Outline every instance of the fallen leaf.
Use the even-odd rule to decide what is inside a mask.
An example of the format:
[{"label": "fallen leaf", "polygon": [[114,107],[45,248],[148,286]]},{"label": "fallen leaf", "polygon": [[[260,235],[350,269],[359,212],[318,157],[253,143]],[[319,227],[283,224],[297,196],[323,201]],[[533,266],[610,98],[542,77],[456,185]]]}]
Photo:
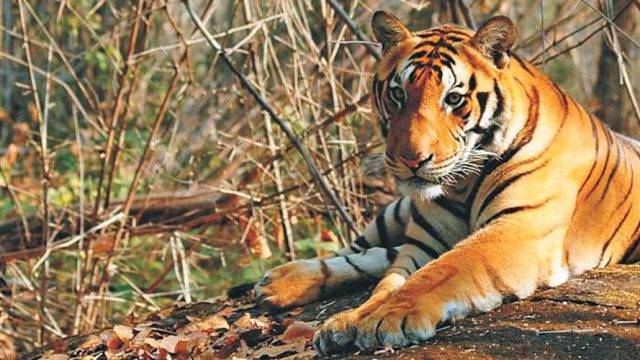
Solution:
[{"label": "fallen leaf", "polygon": [[132,346],[140,346],[144,345],[152,332],[151,328],[146,327],[141,329],[138,334],[136,334],[132,340],[130,342]]},{"label": "fallen leaf", "polygon": [[260,349],[256,351],[252,354],[252,358],[260,358],[264,356],[271,358],[278,358],[287,355],[294,355],[290,353],[299,353],[305,350],[306,346],[304,342],[295,342],[297,343],[286,344],[278,346],[270,346]]},{"label": "fallen leaf", "polygon": [[235,311],[233,307],[231,306],[225,306],[224,308],[216,313],[217,316],[220,316],[225,318],[229,318]]},{"label": "fallen leaf", "polygon": [[209,332],[220,330],[229,330],[229,325],[225,318],[221,316],[216,315],[212,315],[208,317],[203,319],[196,319],[184,328],[183,328],[181,332],[186,334],[198,331]]},{"label": "fallen leaf", "polygon": [[193,348],[197,344],[204,341],[204,337],[200,335],[192,334],[188,336],[182,335],[171,335],[164,338],[159,342],[159,349],[163,349],[170,353],[177,354],[188,354]]},{"label": "fallen leaf", "polygon": [[216,356],[220,358],[226,358],[230,356],[237,351],[237,350],[241,345],[241,341],[239,337],[235,334],[230,334],[222,339],[220,347],[216,353]]},{"label": "fallen leaf", "polygon": [[300,314],[304,312],[305,308],[303,307],[298,307],[289,311],[287,314],[294,316],[300,315]]},{"label": "fallen leaf", "polygon": [[124,341],[128,341],[134,338],[133,330],[131,327],[120,325],[115,325],[113,329],[114,332],[118,338]]},{"label": "fallen leaf", "polygon": [[71,358],[67,355],[63,354],[53,354],[43,358],[43,360],[68,360]]},{"label": "fallen leaf", "polygon": [[89,335],[78,347],[78,348],[83,350],[92,349],[101,344],[102,344],[102,342],[100,338],[96,335]]},{"label": "fallen leaf", "polygon": [[124,347],[125,343],[117,336],[112,332],[105,343],[109,352],[117,352],[121,350]]},{"label": "fallen leaf", "polygon": [[252,319],[250,314],[249,313],[245,313],[233,323],[234,326],[242,328],[249,328],[253,326],[253,319]]},{"label": "fallen leaf", "polygon": [[290,325],[289,325],[282,336],[282,340],[286,342],[290,342],[302,340],[312,340],[316,331],[316,328],[310,324],[300,321],[295,321]]},{"label": "fallen leaf", "polygon": [[297,354],[287,356],[280,359],[281,360],[293,360],[306,359],[310,359],[314,358],[319,354],[314,350],[306,350],[308,351],[304,351]]}]

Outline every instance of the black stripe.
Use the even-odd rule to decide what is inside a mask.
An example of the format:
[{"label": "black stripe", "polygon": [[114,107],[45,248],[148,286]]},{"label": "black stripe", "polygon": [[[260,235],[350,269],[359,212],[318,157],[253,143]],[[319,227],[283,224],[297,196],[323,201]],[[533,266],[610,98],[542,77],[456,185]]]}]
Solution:
[{"label": "black stripe", "polygon": [[467,39],[455,36],[447,36],[447,40],[451,41],[452,42],[461,42],[467,40]]},{"label": "black stripe", "polygon": [[527,63],[518,56],[514,54],[511,56],[517,61],[521,68],[522,68],[528,73],[533,76],[534,76],[534,74],[529,68]]},{"label": "black stripe", "polygon": [[600,258],[600,262],[602,262],[604,255],[608,249],[612,240],[613,240],[620,230],[627,218],[630,213],[633,203],[631,203],[628,208],[626,212],[619,223],[617,225],[614,231],[604,244]]},{"label": "black stripe", "polygon": [[409,58],[409,62],[410,61],[420,58],[424,57],[427,53],[427,51],[423,50],[415,53]]},{"label": "black stripe", "polygon": [[427,245],[413,238],[407,236],[406,240],[406,244],[408,245],[412,245],[418,248],[427,255],[431,257],[433,259],[437,259],[440,255],[439,253]]},{"label": "black stripe", "polygon": [[504,97],[498,85],[497,80],[494,79],[494,93],[496,94],[497,100],[496,108],[492,117],[493,118],[499,117],[502,113],[504,109]]},{"label": "black stripe", "polygon": [[517,213],[523,211],[536,209],[543,206],[550,200],[548,199],[539,204],[533,205],[528,205],[512,207],[503,209],[497,213],[493,215],[486,221],[481,225],[477,228],[482,228],[501,217],[504,216]]},{"label": "black stripe", "polygon": [[424,40],[416,45],[413,50],[418,49],[426,46],[430,46],[434,47],[439,44],[438,43],[434,41],[430,40]]},{"label": "black stripe", "polygon": [[440,67],[436,65],[430,68],[433,72],[437,73],[440,80],[441,82],[442,78],[442,71]]},{"label": "black stripe", "polygon": [[398,253],[398,251],[393,248],[387,248],[386,251],[386,257],[390,264],[394,262],[397,257]]},{"label": "black stripe", "polygon": [[592,114],[589,114],[589,119],[591,120],[591,124],[593,136],[595,143],[595,154],[592,166],[591,167],[587,176],[583,182],[578,192],[579,195],[588,181],[591,177],[594,170],[598,162],[599,154],[599,138],[595,121]]},{"label": "black stripe", "polygon": [[412,256],[408,254],[406,256],[411,260],[413,264],[416,269],[416,271],[420,269],[421,267],[417,260]]},{"label": "black stripe", "polygon": [[469,92],[471,92],[476,89],[477,84],[475,73],[471,75],[469,82]]},{"label": "black stripe", "polygon": [[592,195],[592,194],[598,187],[598,185],[604,176],[607,170],[608,165],[610,156],[612,141],[611,135],[607,128],[603,127],[604,133],[605,131],[606,147],[606,156],[604,165],[596,182],[589,192],[586,196],[587,198]]},{"label": "black stripe", "polygon": [[478,211],[478,218],[480,218],[483,212],[488,205],[498,196],[510,185],[521,178],[534,172],[545,166],[549,161],[545,161],[544,163],[531,170],[518,174],[504,181],[494,188],[485,198],[480,207]]},{"label": "black stripe", "polygon": [[452,45],[448,43],[444,43],[442,46],[446,49],[452,53],[456,55],[458,55],[458,51]]},{"label": "black stripe", "polygon": [[634,243],[630,244],[630,245],[622,260],[620,261],[623,263],[628,263],[631,261],[635,260],[635,258],[631,258],[632,255],[637,251],[640,246],[640,237],[638,237],[635,241]]},{"label": "black stripe", "polygon": [[475,95],[478,101],[480,109],[480,115],[478,118],[478,123],[479,125],[483,117],[484,113],[486,109],[486,105],[488,100],[488,95],[490,95],[486,92],[479,92]]},{"label": "black stripe", "polygon": [[453,64],[450,62],[445,60],[441,60],[441,65],[448,68],[452,73],[454,73]]},{"label": "black stripe", "polygon": [[[632,191],[634,185],[634,181],[635,173],[632,162],[628,159],[625,151],[624,161],[625,159],[625,164],[628,165],[629,170],[628,170],[631,174],[629,185],[625,193],[620,202],[615,208],[619,208],[626,200],[630,195]],[[622,145],[628,146],[627,142]]]},{"label": "black stripe", "polygon": [[380,243],[384,248],[390,248],[391,246],[390,240],[388,234],[385,217],[386,207],[376,216],[376,226]]},{"label": "black stripe", "polygon": [[397,224],[402,226],[405,225],[401,217],[401,209],[402,203],[404,199],[402,196],[396,203],[393,210],[393,216],[394,220]]},{"label": "black stripe", "polygon": [[501,130],[501,126],[497,123],[491,123],[491,124],[487,129],[483,131],[481,140],[479,142],[481,146],[485,147],[493,143],[494,140],[497,133]]},{"label": "black stripe", "polygon": [[354,263],[352,261],[348,256],[344,256],[345,261],[352,267],[354,268],[354,270],[364,278],[371,280],[378,280],[378,277],[372,275],[367,272],[358,266]]},{"label": "black stripe", "polygon": [[356,248],[352,243],[349,247],[351,248],[349,249],[355,253],[360,253],[360,249]]},{"label": "black stripe", "polygon": [[604,198],[605,195],[608,191],[610,184],[618,169],[620,164],[620,160],[623,154],[621,152],[621,147],[619,142],[616,142],[616,158],[613,169],[610,174],[607,181],[599,201],[601,202]]},{"label": "black stripe", "polygon": [[[509,149],[503,153],[501,157],[491,161],[484,167],[468,197],[465,206],[469,213],[472,209],[472,205],[478,192],[480,187],[485,179],[494,171],[503,164],[509,162],[514,155],[522,148],[530,142],[537,126],[537,124],[539,113],[539,95],[537,89],[533,88],[532,87],[533,93],[528,111],[528,117],[524,127],[520,132]],[[470,213],[467,217],[470,222]]]},{"label": "black stripe", "polygon": [[320,260],[321,269],[321,273],[323,277],[322,283],[321,284],[319,288],[321,294],[323,294],[326,292],[327,284],[328,280],[331,275],[331,271],[327,264],[326,264],[325,260]]},{"label": "black stripe", "polygon": [[568,106],[567,95],[559,87],[556,83],[550,80],[549,81],[553,88],[556,93],[560,98],[565,116],[568,111]]},{"label": "black stripe", "polygon": [[419,226],[426,232],[434,239],[446,249],[450,250],[450,246],[445,242],[441,236],[437,231],[420,213],[418,208],[412,203],[411,206],[411,211],[412,217],[414,221]]},{"label": "black stripe", "polygon": [[389,268],[391,269],[389,270],[394,269],[399,269],[405,271],[407,274],[407,276],[411,276],[412,272],[407,268],[403,266],[396,265]]},{"label": "black stripe", "polygon": [[439,53],[441,58],[444,58],[445,61],[452,64],[456,64],[456,62],[449,54],[442,52]]},{"label": "black stripe", "polygon": [[361,236],[358,236],[354,242],[357,245],[363,249],[367,249],[371,248],[371,246],[368,242],[364,236],[360,235]]},{"label": "black stripe", "polygon": [[405,339],[408,339],[408,335],[406,331],[406,327],[407,323],[408,315],[405,315],[402,320],[401,323],[401,333]]},{"label": "black stripe", "polygon": [[[640,246],[640,237],[638,237],[635,241],[630,244],[629,245],[625,253],[622,258],[621,262],[626,263],[632,260],[630,258]],[[640,223],[639,221],[634,230],[634,231],[631,235],[631,239],[635,236],[637,236],[638,232],[640,229]]]},{"label": "black stripe", "polygon": [[464,218],[466,215],[465,211],[458,205],[452,202],[448,199],[443,196],[439,196],[441,197],[436,198],[434,202],[439,206],[445,210],[458,218]]}]

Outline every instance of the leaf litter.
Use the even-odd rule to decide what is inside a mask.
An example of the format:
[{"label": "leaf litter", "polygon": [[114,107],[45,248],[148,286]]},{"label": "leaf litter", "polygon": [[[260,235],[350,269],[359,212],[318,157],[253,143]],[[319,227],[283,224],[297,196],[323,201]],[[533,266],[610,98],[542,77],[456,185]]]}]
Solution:
[{"label": "leaf litter", "polygon": [[288,360],[313,358],[316,354],[311,343],[318,324],[318,321],[306,322],[292,318],[305,310],[300,308],[292,310],[283,317],[268,317],[254,305],[247,305],[246,298],[220,300],[166,308],[152,314],[140,322],[133,324],[120,324],[97,333],[63,340],[53,348],[41,354],[41,359],[53,360],[122,359],[166,360],[197,359],[284,359]]}]

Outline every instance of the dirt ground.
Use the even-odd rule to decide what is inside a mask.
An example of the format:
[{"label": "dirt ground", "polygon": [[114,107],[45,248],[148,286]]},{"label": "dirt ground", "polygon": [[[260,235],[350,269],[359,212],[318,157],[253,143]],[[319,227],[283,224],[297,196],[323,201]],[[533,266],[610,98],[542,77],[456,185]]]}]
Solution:
[{"label": "dirt ground", "polygon": [[[351,352],[334,358],[371,359],[640,359],[640,265],[625,265],[592,271],[559,287],[538,292],[528,299],[507,304],[492,312],[471,317],[442,328],[433,339],[424,344],[404,349],[380,349],[369,354]],[[96,333],[62,340],[30,354],[23,355],[19,359],[86,359],[87,355],[94,359],[191,359],[243,358],[276,359],[303,359],[316,357],[311,344],[311,338],[316,328],[331,315],[362,303],[368,297],[367,289],[278,314],[269,314],[252,304],[249,295],[234,299],[223,299],[171,308],[138,320]]]}]

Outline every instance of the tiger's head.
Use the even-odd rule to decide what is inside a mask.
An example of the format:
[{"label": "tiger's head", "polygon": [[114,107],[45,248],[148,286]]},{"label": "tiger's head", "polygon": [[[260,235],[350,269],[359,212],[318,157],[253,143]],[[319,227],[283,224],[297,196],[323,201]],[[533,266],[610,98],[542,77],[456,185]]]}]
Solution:
[{"label": "tiger's head", "polygon": [[509,94],[503,90],[502,80],[507,70],[510,56],[509,51],[516,39],[515,27],[509,18],[501,16],[492,18],[475,33],[471,30],[453,25],[446,25],[413,33],[396,17],[384,11],[378,11],[373,15],[372,28],[376,39],[382,46],[383,57],[379,64],[373,80],[373,101],[386,142],[385,165],[396,180],[400,191],[415,199],[429,199],[441,195],[447,186],[453,185],[470,173],[478,170],[482,161],[491,156],[499,155],[503,134],[504,123],[509,116]]}]

